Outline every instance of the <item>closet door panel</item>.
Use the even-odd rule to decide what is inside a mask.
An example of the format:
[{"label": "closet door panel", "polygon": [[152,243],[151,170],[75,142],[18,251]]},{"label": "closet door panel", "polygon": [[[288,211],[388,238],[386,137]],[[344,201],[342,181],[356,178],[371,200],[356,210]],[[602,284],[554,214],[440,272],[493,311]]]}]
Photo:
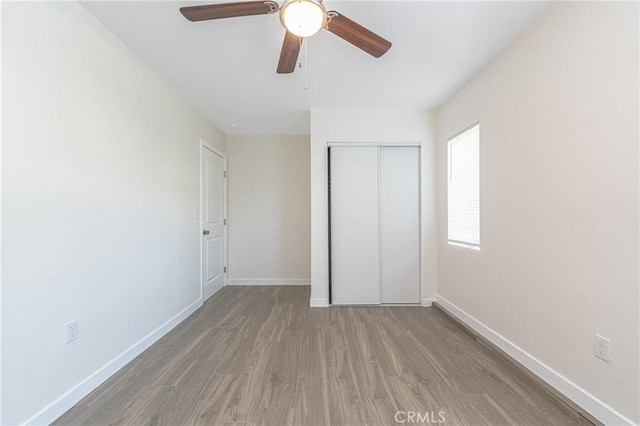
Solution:
[{"label": "closet door panel", "polygon": [[333,304],[379,304],[381,299],[379,270],[378,173],[378,147],[330,147],[331,233],[331,280]]},{"label": "closet door panel", "polygon": [[414,304],[420,302],[420,202],[419,151],[418,147],[380,147],[380,251],[382,303],[409,303]]}]

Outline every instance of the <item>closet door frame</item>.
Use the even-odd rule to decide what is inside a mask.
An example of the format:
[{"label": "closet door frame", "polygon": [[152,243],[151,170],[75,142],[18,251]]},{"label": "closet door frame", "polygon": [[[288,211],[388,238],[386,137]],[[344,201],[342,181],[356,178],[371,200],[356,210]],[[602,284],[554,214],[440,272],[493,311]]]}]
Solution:
[{"label": "closet door frame", "polygon": [[[327,142],[327,192],[328,214],[328,262],[329,306],[333,305],[332,294],[332,247],[331,228],[331,191],[330,185],[331,173],[331,158],[330,151],[331,147],[378,147],[378,158],[380,158],[380,148],[387,147],[418,147],[418,174],[419,178],[418,185],[419,198],[418,202],[419,210],[419,245],[418,249],[419,263],[419,301],[416,303],[398,304],[388,303],[382,303],[375,306],[421,306],[423,294],[423,269],[422,248],[423,238],[422,203],[422,178],[423,174],[422,165],[422,142],[382,142],[378,143],[374,142]],[[382,300],[382,286],[380,281],[380,300]],[[338,306],[350,306],[340,304]],[[378,264],[379,270],[382,265]],[[377,184],[380,185],[380,179]]]}]

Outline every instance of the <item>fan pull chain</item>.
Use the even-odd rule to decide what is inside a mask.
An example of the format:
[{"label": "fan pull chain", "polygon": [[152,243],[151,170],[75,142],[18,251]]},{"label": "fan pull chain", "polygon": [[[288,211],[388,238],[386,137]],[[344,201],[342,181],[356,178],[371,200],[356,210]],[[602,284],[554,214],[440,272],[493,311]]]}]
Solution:
[{"label": "fan pull chain", "polygon": [[304,77],[305,81],[304,90],[308,90],[309,89],[308,84],[308,61],[307,48],[308,42],[305,42],[303,48],[304,46]]}]

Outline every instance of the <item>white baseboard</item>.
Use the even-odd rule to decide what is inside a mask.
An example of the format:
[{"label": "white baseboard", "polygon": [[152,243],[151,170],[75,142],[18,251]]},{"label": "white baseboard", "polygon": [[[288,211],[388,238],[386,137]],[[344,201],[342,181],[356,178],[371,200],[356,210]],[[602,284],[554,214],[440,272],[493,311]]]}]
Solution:
[{"label": "white baseboard", "polygon": [[435,298],[422,298],[421,302],[421,306],[426,307],[431,307],[432,305],[436,300]]},{"label": "white baseboard", "polygon": [[625,417],[555,371],[551,368],[523,350],[443,297],[437,296],[437,303],[450,314],[471,328],[507,354],[538,377],[600,421],[607,425],[633,425],[633,422]]},{"label": "white baseboard", "polygon": [[329,303],[328,299],[322,298],[311,298],[310,301],[310,307],[329,307]]},{"label": "white baseboard", "polygon": [[126,350],[71,389],[43,409],[21,424],[34,425],[42,425],[51,423],[71,408],[78,402],[132,360],[198,309],[203,303],[202,299],[199,299]]},{"label": "white baseboard", "polygon": [[276,278],[262,278],[258,279],[252,278],[245,279],[227,279],[227,285],[232,286],[238,285],[247,286],[279,285],[310,285],[310,279],[298,279]]}]

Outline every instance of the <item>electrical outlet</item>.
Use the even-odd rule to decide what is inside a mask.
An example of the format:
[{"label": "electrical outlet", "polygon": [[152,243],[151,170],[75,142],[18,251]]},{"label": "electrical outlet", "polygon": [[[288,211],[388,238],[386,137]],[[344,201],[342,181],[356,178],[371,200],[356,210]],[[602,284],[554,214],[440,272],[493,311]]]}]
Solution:
[{"label": "electrical outlet", "polygon": [[599,358],[607,362],[610,362],[610,340],[595,333],[594,338],[594,355]]},{"label": "electrical outlet", "polygon": [[66,324],[66,342],[67,344],[77,339],[79,336],[78,320],[74,320],[69,322]]}]

